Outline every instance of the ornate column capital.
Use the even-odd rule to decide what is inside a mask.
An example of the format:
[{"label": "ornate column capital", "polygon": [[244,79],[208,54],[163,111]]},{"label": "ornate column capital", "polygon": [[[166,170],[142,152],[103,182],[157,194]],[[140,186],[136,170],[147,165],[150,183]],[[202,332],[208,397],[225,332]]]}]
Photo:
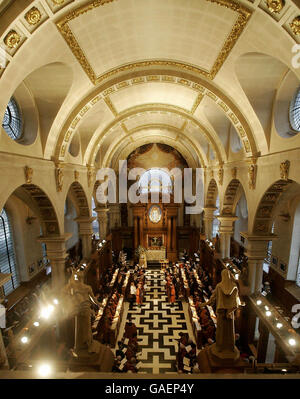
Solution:
[{"label": "ornate column capital", "polygon": [[228,233],[232,234],[233,233],[233,229],[234,223],[239,218],[235,216],[231,216],[227,215],[229,216],[217,216],[216,218],[220,221],[219,232],[222,233]]},{"label": "ornate column capital", "polygon": [[279,237],[273,234],[265,235],[253,235],[246,232],[240,232],[241,236],[245,238],[247,241],[246,249],[245,253],[249,260],[261,260],[265,259],[266,255],[267,248],[268,242],[278,238]]},{"label": "ornate column capital", "polygon": [[204,213],[204,219],[214,219],[216,216],[215,217],[214,212],[218,209],[215,207],[205,207],[204,209],[203,207]]}]

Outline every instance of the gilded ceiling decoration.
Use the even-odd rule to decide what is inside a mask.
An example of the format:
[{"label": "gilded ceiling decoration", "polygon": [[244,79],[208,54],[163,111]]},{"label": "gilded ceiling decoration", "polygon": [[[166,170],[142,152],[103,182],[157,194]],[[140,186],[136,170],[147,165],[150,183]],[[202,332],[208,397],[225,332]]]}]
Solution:
[{"label": "gilded ceiling decoration", "polygon": [[[215,94],[208,90],[203,86],[197,83],[184,79],[173,76],[163,75],[148,75],[123,81],[106,89],[94,97],[80,109],[75,117],[64,127],[64,137],[57,148],[59,151],[57,155],[60,159],[64,158],[69,144],[77,126],[80,121],[88,112],[94,106],[101,100],[104,100],[108,107],[116,118],[116,124],[120,115],[125,115],[129,110],[122,111],[119,115],[109,95],[130,86],[144,84],[150,81],[153,82],[168,82],[172,84],[184,85],[194,90],[199,93],[191,109],[188,114],[193,115],[205,95],[207,95],[215,101],[221,108],[226,115],[232,122],[234,124],[242,142],[247,156],[250,156],[257,151],[252,147],[250,143],[253,142],[247,133],[242,123],[228,105]],[[165,104],[161,104],[162,109],[168,107],[172,110],[187,113],[185,109],[175,106],[168,106]],[[140,110],[140,105],[134,108]],[[154,104],[152,105],[158,107],[160,104]],[[124,129],[125,133],[129,132],[125,129]]]},{"label": "gilded ceiling decoration", "polygon": [[293,19],[293,20],[290,24],[290,26],[292,30],[295,35],[299,35],[300,33],[300,16],[297,16],[297,17]]},{"label": "gilded ceiling decoration", "polygon": [[168,145],[159,143],[150,143],[141,146],[137,148],[128,156],[127,161],[128,168],[130,169],[139,167],[147,169],[153,167],[153,163],[157,167],[164,167],[170,170],[175,167],[182,168],[189,166],[186,161],[182,155],[178,151],[172,147]]},{"label": "gilded ceiling decoration", "polygon": [[21,38],[19,34],[14,30],[10,30],[6,36],[5,35],[4,42],[5,44],[8,48],[12,49],[17,47],[21,40]]},{"label": "gilded ceiling decoration", "polygon": [[39,23],[41,19],[41,13],[38,8],[34,7],[33,7],[25,14],[25,18],[27,22],[31,25],[35,25]]},{"label": "gilded ceiling decoration", "polygon": [[252,12],[242,5],[231,0],[205,0],[230,9],[238,13],[238,17],[232,29],[214,63],[210,71],[204,70],[194,65],[191,65],[177,61],[157,60],[157,59],[141,61],[120,66],[101,75],[97,76],[90,63],[84,53],[70,27],[69,22],[90,11],[105,4],[113,2],[115,0],[99,0],[92,1],[72,11],[57,22],[57,27],[73,53],[92,82],[95,85],[108,78],[119,73],[139,68],[155,66],[171,66],[201,74],[210,79],[214,79],[217,73],[220,69],[237,41],[251,16]]},{"label": "gilded ceiling decoration", "polygon": [[282,10],[285,4],[285,1],[283,0],[266,0],[266,3],[268,8],[271,12],[278,13]]}]

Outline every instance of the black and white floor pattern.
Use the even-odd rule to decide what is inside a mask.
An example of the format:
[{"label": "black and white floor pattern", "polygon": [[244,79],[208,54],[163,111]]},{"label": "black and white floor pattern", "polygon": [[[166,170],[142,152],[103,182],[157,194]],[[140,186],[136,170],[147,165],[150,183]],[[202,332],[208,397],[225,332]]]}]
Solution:
[{"label": "black and white floor pattern", "polygon": [[188,315],[187,304],[184,302],[178,302],[172,307],[167,301],[164,283],[164,276],[160,270],[146,270],[146,286],[144,299],[144,303],[141,308],[136,305],[129,311],[127,302],[124,314],[124,319],[121,326],[119,340],[122,336],[126,319],[130,315],[138,329],[138,335],[139,343],[142,352],[138,359],[142,364],[139,373],[161,374],[162,373],[176,373],[176,355],[178,347],[179,332],[188,332],[189,336],[193,338],[193,334]]}]

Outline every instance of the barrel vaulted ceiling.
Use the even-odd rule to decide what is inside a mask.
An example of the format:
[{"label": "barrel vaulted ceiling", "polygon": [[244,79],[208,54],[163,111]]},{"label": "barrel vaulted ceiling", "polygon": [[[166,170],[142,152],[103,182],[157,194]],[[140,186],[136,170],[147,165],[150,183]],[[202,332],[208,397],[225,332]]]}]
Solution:
[{"label": "barrel vaulted ceiling", "polygon": [[[0,69],[0,91],[5,94],[0,97],[0,114],[3,115],[10,97],[14,95],[22,102],[26,92],[30,96],[38,118],[36,139],[28,146],[11,141],[2,131],[0,138],[0,150],[78,164],[117,167],[117,161],[141,145],[152,142],[165,143],[177,149],[192,166],[220,164],[299,146],[299,135],[287,140],[278,135],[273,120],[273,110],[277,93],[287,73],[293,73],[297,85],[300,73],[292,64],[292,47],[299,42],[300,31],[296,24],[300,11],[292,0],[287,0],[280,11],[272,12],[267,0],[108,0],[86,1],[54,0],[0,2],[0,46],[9,61],[5,68]],[[24,100],[24,112],[29,110],[29,103]],[[1,15],[1,3],[5,7]]]}]

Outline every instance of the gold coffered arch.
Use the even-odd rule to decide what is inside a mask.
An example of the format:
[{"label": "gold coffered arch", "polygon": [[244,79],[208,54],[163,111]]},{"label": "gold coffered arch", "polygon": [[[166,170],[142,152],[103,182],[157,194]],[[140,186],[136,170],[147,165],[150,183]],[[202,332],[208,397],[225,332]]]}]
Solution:
[{"label": "gold coffered arch", "polygon": [[[133,143],[139,142],[139,146],[144,144],[148,141],[155,140],[155,142],[160,142],[168,144],[173,147],[181,153],[187,161],[190,166],[195,168],[200,166],[204,167],[207,162],[206,156],[200,148],[198,148],[196,143],[183,134],[180,129],[177,129],[172,126],[159,124],[155,125],[140,126],[130,131],[128,135],[124,136],[116,143],[112,143],[106,152],[106,154],[100,166],[103,167],[111,167],[115,168],[116,160],[112,166],[111,164],[116,153],[122,152],[125,147],[128,140],[133,140]],[[143,139],[136,134],[146,130],[159,130],[163,131],[165,130],[169,132],[174,133],[174,137],[167,136],[162,134],[160,137],[156,135],[151,135],[151,139],[146,136]],[[197,163],[189,153],[190,149],[186,146],[185,141],[191,147],[197,156],[199,162]],[[141,144],[140,144],[143,140],[145,141]]]},{"label": "gold coffered arch", "polygon": [[196,168],[197,164],[190,154],[188,150],[184,144],[172,139],[163,137],[157,135],[155,136],[151,136],[151,139],[144,137],[142,137],[134,141],[134,145],[130,148],[126,143],[122,142],[112,155],[111,166],[113,169],[118,170],[118,164],[119,160],[127,159],[131,152],[137,148],[145,144],[155,143],[166,144],[177,150],[183,157],[187,163],[190,168]]},{"label": "gold coffered arch", "polygon": [[[246,119],[237,106],[217,88],[205,80],[196,78],[190,75],[178,76],[178,72],[173,70],[161,71],[151,71],[146,72],[144,71],[137,72],[134,78],[130,75],[116,79],[112,82],[108,82],[96,89],[83,100],[74,110],[68,118],[60,132],[55,151],[55,158],[63,161],[68,147],[76,130],[77,125],[87,116],[89,112],[99,101],[103,100],[109,105],[110,99],[109,95],[132,85],[138,85],[145,83],[158,81],[163,82],[167,82],[183,86],[187,86],[196,91],[198,95],[193,105],[189,111],[185,110],[187,116],[192,115],[196,108],[201,102],[202,97],[206,95],[212,98],[233,124],[244,146],[246,156],[251,156],[258,153],[258,149],[250,126]],[[259,143],[264,147],[265,145],[265,137],[261,137]],[[45,154],[47,156],[51,156],[50,148],[48,147]],[[112,108],[112,112],[116,117],[116,114]],[[174,110],[177,107],[173,106]]]},{"label": "gold coffered arch", "polygon": [[[183,117],[183,119],[191,121],[199,127],[199,133],[204,134],[207,140],[210,144],[216,155],[216,159],[220,164],[226,160],[226,155],[224,149],[220,140],[214,132],[208,130],[197,120],[191,115],[183,109],[164,104],[145,104],[143,105],[127,109],[126,111],[122,113],[100,133],[93,144],[90,143],[85,155],[84,162],[91,165],[94,163],[94,160],[101,144],[101,141],[104,136],[109,133],[110,130],[118,124],[122,124],[123,121],[132,116],[136,114],[151,111],[158,111],[156,112],[164,111],[173,113],[179,115]],[[203,162],[203,155],[202,160]]]}]

